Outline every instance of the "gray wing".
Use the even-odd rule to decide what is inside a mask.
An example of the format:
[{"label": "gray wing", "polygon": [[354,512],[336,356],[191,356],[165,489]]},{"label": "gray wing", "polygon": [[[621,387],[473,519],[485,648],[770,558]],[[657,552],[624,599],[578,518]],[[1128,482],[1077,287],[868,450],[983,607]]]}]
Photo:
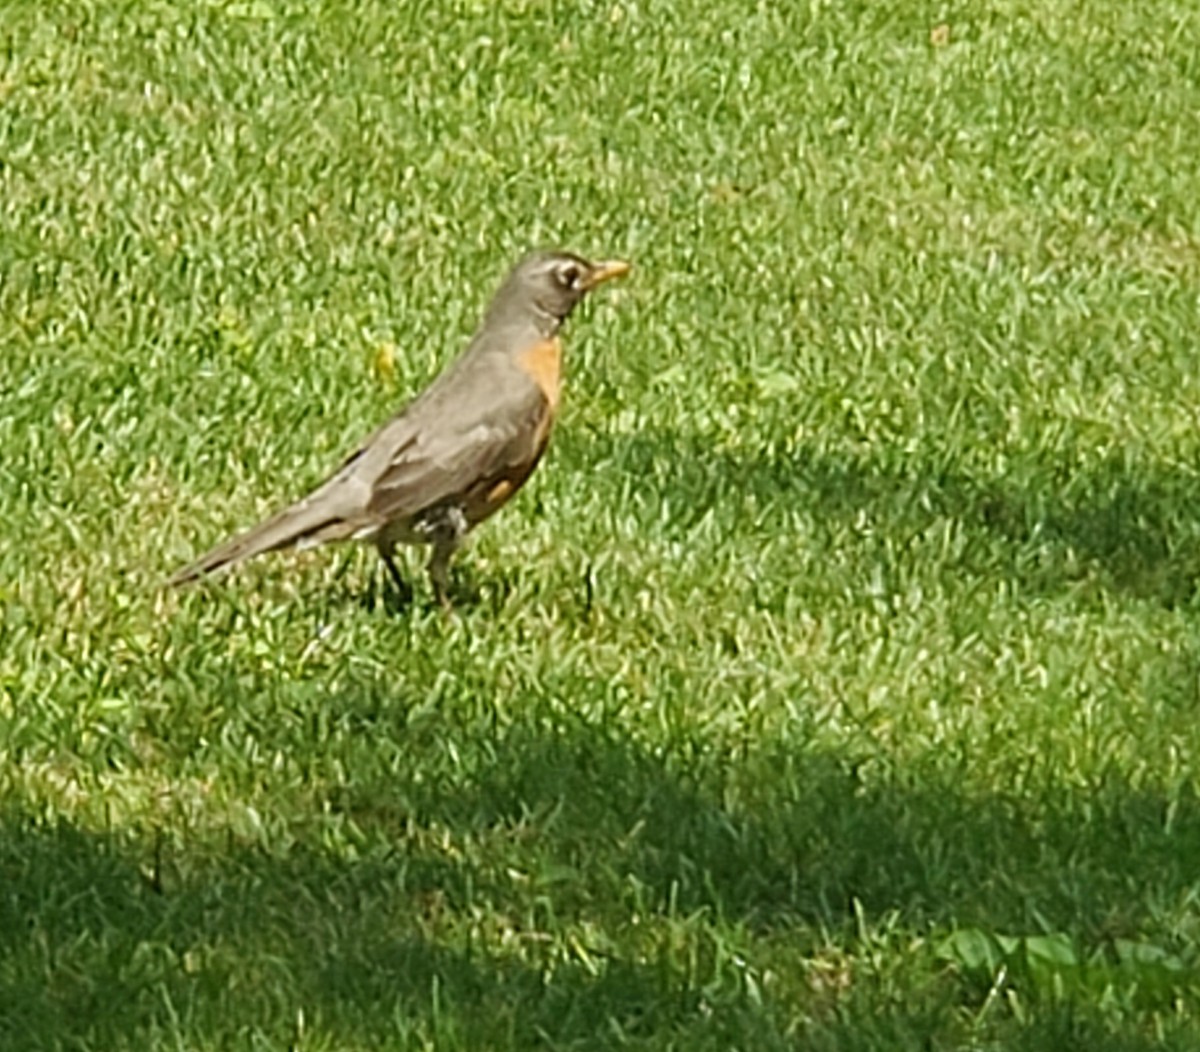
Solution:
[{"label": "gray wing", "polygon": [[173,575],[168,583],[183,584],[265,552],[363,536],[393,520],[406,518],[438,504],[463,500],[492,480],[515,478],[519,484],[536,463],[548,433],[548,402],[537,387],[520,373],[505,374],[495,368],[477,368],[452,385],[436,385],[368,438],[331,478],[306,497],[249,530],[222,543]]},{"label": "gray wing", "polygon": [[540,455],[548,434],[549,405],[540,390],[516,369],[506,375],[481,370],[466,383],[455,384],[456,397],[423,399],[373,434],[327,485],[336,486],[339,479],[360,492],[369,491],[365,510],[369,519],[385,522],[413,515],[427,508],[463,499],[464,495],[489,482],[527,474]]}]

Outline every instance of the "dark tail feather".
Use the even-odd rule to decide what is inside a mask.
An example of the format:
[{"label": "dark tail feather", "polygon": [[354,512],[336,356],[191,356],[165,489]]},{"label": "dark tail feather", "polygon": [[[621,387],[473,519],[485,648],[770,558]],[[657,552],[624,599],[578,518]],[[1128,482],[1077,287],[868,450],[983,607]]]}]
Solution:
[{"label": "dark tail feather", "polygon": [[166,583],[171,586],[184,585],[258,555],[294,546],[307,538],[312,538],[318,543],[338,537],[343,531],[328,528],[337,524],[313,501],[303,501],[284,510],[257,526],[222,543],[171,576]]}]

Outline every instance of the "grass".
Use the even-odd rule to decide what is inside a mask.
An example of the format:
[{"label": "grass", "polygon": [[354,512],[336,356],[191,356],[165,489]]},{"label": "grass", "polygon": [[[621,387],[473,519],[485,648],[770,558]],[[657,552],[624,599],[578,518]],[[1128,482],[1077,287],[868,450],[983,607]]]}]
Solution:
[{"label": "grass", "polygon": [[[44,4],[9,2],[0,11],[0,547],[0,1046],[21,1049],[1187,1049],[1200,1048],[1200,729],[1200,377],[1195,352],[1200,323],[1200,19],[1183,0],[957,4],[606,2]],[[161,580],[194,554],[304,490],[460,347],[506,265],[535,243],[634,258],[638,271],[571,319],[567,408],[548,460],[518,500],[480,531],[456,568],[472,600],[443,620],[421,582],[412,608],[388,611],[373,553],[343,550],[264,559],[207,588],[167,594]]]}]

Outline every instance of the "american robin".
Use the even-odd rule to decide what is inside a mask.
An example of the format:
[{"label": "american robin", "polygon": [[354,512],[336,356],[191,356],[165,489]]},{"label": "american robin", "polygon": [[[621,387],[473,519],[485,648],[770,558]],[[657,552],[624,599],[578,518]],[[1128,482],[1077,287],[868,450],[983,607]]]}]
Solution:
[{"label": "american robin", "polygon": [[560,401],[562,351],[559,330],[576,305],[595,287],[630,270],[629,264],[618,261],[593,263],[567,251],[531,253],[514,267],[497,292],[467,348],[424,392],[366,439],[329,479],[306,497],[257,526],[221,544],[172,576],[168,583],[178,586],[262,553],[295,547],[303,549],[334,541],[353,540],[373,542],[399,591],[407,591],[392,555],[397,544],[428,544],[433,549],[427,567],[438,602],[448,608],[449,560],[468,532],[503,506],[532,474],[547,446]]}]

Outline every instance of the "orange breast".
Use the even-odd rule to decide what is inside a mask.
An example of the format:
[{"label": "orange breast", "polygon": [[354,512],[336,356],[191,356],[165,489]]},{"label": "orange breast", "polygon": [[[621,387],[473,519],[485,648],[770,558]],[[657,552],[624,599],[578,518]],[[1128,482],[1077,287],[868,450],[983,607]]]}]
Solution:
[{"label": "orange breast", "polygon": [[502,506],[512,495],[520,484],[509,479],[501,479],[489,488],[484,500],[488,506]]},{"label": "orange breast", "polygon": [[561,386],[562,346],[558,338],[539,341],[516,356],[517,365],[538,387],[545,399],[545,405],[536,422],[535,431],[530,437],[529,458],[525,463],[513,464],[504,475],[483,480],[468,493],[464,502],[464,511],[469,522],[473,525],[487,518],[505,504],[522,486],[536,466],[547,445],[560,400]]},{"label": "orange breast", "polygon": [[552,415],[556,412],[560,401],[562,370],[562,345],[560,339],[555,337],[537,343],[519,354],[517,359],[519,367],[536,383],[546,397]]},{"label": "orange breast", "polygon": [[544,442],[536,448],[533,456],[527,463],[516,465],[503,477],[486,480],[473,487],[464,495],[463,510],[468,522],[473,526],[487,518],[502,507],[518,492],[535,468],[545,447]]}]

